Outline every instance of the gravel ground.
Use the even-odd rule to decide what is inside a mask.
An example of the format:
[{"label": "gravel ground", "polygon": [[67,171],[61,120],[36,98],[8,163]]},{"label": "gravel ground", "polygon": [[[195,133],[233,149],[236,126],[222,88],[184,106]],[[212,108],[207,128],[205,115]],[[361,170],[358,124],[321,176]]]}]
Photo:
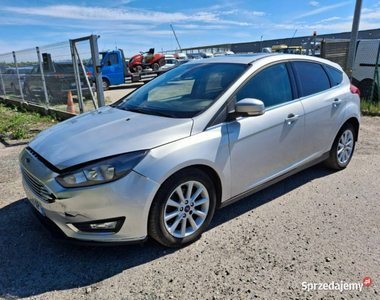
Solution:
[{"label": "gravel ground", "polygon": [[[379,233],[380,215],[380,181],[379,176],[380,154],[380,118],[364,117],[355,154],[347,169],[340,172],[331,172],[319,164],[262,191],[216,212],[210,227],[197,242],[182,249],[168,249],[150,240],[142,246],[98,247],[89,248],[65,245],[54,242],[30,214],[22,187],[17,157],[23,146],[6,147],[0,144],[0,247],[0,298],[7,299],[25,298],[40,299],[282,299],[380,299],[380,237]],[[302,282],[313,283],[361,283],[365,277],[372,277],[372,285],[360,291],[302,291]]]}]

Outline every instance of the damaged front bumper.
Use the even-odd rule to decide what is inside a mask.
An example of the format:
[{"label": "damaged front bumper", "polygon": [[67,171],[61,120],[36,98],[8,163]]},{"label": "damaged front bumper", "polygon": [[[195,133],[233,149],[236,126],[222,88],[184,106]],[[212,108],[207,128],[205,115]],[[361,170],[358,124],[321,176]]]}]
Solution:
[{"label": "damaged front bumper", "polygon": [[[33,212],[54,238],[66,241],[97,244],[98,243],[133,243],[144,241],[147,236],[147,225],[150,205],[158,188],[158,184],[136,172],[132,171],[126,176],[116,181],[96,186],[77,188],[63,188],[54,178],[59,175],[47,167],[36,154],[24,149],[20,155],[20,166],[23,176],[23,183],[26,194],[33,208]],[[97,229],[92,230],[91,228],[97,228],[96,224],[100,224]]]}]

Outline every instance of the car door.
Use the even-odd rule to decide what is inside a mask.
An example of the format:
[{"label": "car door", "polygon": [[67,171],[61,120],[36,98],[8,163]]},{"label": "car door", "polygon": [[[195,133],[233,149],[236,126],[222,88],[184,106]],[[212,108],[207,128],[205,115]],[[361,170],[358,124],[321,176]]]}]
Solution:
[{"label": "car door", "polygon": [[103,62],[102,73],[109,78],[110,82],[110,85],[124,83],[124,70],[123,72],[122,62],[119,61],[119,57],[117,53],[109,53],[105,58]]},{"label": "car door", "polygon": [[236,102],[246,98],[255,98],[264,102],[266,109],[263,115],[251,117],[241,117],[228,123],[228,129],[230,145],[231,165],[231,187],[232,197],[244,192],[290,170],[303,159],[300,155],[303,142],[304,122],[304,112],[301,103],[295,99],[295,92],[286,63],[279,63],[270,66],[260,71],[241,88],[236,95]]},{"label": "car door", "polygon": [[[296,79],[298,83],[300,99],[305,111],[305,137],[303,149],[303,155],[312,159],[317,157],[330,150],[331,142],[339,128],[344,116],[343,111],[344,100],[341,83],[343,80],[343,76],[341,72],[341,81],[332,83],[333,78],[330,79],[327,73],[328,69],[320,64],[312,62],[297,61],[292,63]],[[333,84],[334,88],[330,88]],[[347,93],[350,91],[347,88]]]}]

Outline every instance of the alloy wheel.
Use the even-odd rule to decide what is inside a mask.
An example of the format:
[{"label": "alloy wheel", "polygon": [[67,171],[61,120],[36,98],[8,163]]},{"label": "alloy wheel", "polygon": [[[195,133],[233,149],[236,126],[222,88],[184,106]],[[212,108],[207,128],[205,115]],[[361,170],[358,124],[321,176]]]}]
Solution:
[{"label": "alloy wheel", "polygon": [[345,164],[350,158],[352,154],[353,148],[354,138],[353,133],[349,130],[345,130],[347,131],[344,131],[339,140],[338,145],[337,154],[338,160],[341,164]]},{"label": "alloy wheel", "polygon": [[188,181],[181,184],[175,188],[167,200],[164,209],[164,222],[166,230],[173,236],[177,238],[183,238],[194,234],[201,226],[204,222],[209,212],[210,202],[209,194],[205,186],[201,183],[197,181]]}]

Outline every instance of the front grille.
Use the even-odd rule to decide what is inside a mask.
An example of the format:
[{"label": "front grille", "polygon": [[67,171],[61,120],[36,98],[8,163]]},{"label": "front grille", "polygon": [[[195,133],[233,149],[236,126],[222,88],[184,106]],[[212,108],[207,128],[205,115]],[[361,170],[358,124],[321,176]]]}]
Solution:
[{"label": "front grille", "polygon": [[25,182],[30,188],[33,192],[43,200],[47,202],[53,202],[56,198],[53,194],[49,192],[47,188],[37,179],[33,176],[21,166],[21,171],[23,178]]}]

